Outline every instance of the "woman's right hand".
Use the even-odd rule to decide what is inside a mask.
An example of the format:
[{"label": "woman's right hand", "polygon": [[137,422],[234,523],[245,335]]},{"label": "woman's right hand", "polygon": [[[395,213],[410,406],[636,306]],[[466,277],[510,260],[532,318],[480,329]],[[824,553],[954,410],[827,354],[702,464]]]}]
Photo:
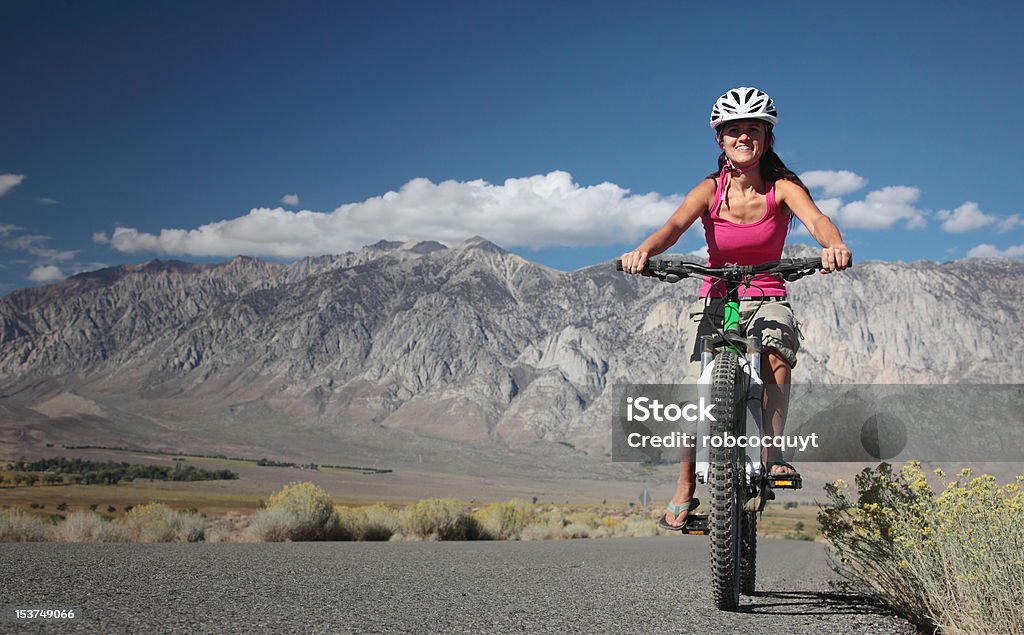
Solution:
[{"label": "woman's right hand", "polygon": [[622,270],[627,273],[634,274],[641,273],[648,260],[649,252],[637,249],[630,252],[624,253],[621,258],[622,266]]}]

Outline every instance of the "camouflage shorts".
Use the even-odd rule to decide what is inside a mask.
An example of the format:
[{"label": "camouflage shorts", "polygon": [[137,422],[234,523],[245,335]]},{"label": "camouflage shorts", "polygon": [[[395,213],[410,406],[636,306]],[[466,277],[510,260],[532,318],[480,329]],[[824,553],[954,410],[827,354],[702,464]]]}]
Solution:
[{"label": "camouflage shorts", "polygon": [[[789,363],[790,367],[795,367],[799,348],[799,327],[789,301],[775,301],[767,302],[756,299],[744,300],[740,304],[740,323],[748,337],[756,337],[760,339],[764,352],[771,350],[777,353]],[[701,298],[692,305],[690,312],[691,319],[695,322],[699,322],[696,339],[690,361],[689,376],[694,377],[699,376],[700,363],[701,336],[710,335],[721,328],[724,299],[714,298],[709,300]]]}]

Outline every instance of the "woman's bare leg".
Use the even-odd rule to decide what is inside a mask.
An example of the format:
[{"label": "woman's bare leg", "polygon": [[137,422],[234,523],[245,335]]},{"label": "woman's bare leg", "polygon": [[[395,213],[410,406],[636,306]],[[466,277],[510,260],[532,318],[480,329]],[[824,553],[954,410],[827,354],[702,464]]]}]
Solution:
[{"label": "woman's bare leg", "polygon": [[[789,363],[772,349],[762,354],[762,369],[769,372],[762,372],[765,386],[763,402],[764,414],[763,420],[765,433],[770,436],[777,437],[782,436],[787,416],[790,394],[790,387],[791,369]],[[783,461],[783,455],[781,449],[772,447],[765,450],[763,459],[766,465],[774,461]],[[796,470],[783,466],[775,466],[771,474],[794,474]]]},{"label": "woman's bare leg", "polygon": [[[683,448],[680,463],[680,473],[675,492],[670,502],[675,505],[681,505],[692,499],[695,491],[695,454],[693,448]],[[666,510],[666,522],[671,525],[680,526],[684,523],[688,515],[689,511],[681,511],[678,515]]]}]

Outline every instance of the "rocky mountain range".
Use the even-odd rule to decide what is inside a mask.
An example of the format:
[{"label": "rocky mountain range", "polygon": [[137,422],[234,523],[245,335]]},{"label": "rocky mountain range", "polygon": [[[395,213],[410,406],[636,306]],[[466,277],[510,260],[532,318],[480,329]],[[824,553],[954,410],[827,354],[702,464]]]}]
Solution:
[{"label": "rocky mountain range", "polygon": [[[287,265],[240,257],[214,266],[160,260],[80,274],[55,285],[15,291],[0,300],[0,441],[12,444],[39,443],[89,444],[198,450],[233,448],[275,456],[307,457],[343,439],[353,454],[387,453],[395,439],[437,438],[464,447],[520,447],[555,441],[603,458],[610,448],[611,386],[621,383],[671,383],[684,378],[695,327],[689,313],[698,288],[695,279],[672,285],[616,272],[611,262],[563,273],[531,262],[479,237],[458,245],[381,242],[355,253],[304,259]],[[813,276],[792,284],[791,292],[804,338],[795,383],[1019,383],[1024,377],[1023,262],[973,259],[945,263],[863,262],[844,273]]]}]

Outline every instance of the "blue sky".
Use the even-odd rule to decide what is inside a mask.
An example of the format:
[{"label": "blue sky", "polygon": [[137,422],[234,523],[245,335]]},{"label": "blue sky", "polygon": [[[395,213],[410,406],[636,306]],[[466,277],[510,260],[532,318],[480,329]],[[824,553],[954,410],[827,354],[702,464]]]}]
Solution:
[{"label": "blue sky", "polygon": [[[973,255],[1023,257],[1024,244],[1016,146],[1024,136],[1023,48],[1018,31],[1024,12],[1016,3],[912,2],[808,3],[574,2],[208,2],[25,1],[5,3],[0,29],[0,122],[0,293],[95,268],[162,257],[208,262],[243,254],[278,260],[351,250],[378,240],[435,239],[452,245],[477,233],[526,257],[565,270],[613,259],[660,225],[687,191],[713,168],[718,151],[706,120],[713,100],[731,86],[756,85],[773,95],[780,112],[776,149],[792,169],[806,177],[820,206],[836,220],[857,259],[948,261]],[[671,251],[694,252],[704,244],[697,224]],[[790,240],[809,242],[799,231]]]}]

